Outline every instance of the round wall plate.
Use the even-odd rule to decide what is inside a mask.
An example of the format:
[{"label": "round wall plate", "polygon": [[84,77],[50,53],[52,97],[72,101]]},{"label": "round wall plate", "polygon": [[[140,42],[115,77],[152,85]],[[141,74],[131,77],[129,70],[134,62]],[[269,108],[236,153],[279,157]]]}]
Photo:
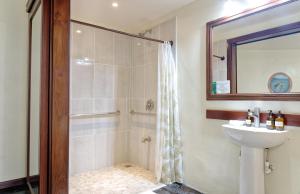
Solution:
[{"label": "round wall plate", "polygon": [[268,84],[269,91],[272,93],[289,93],[291,91],[292,85],[292,81],[290,77],[285,73],[281,72],[273,74],[269,79]]}]

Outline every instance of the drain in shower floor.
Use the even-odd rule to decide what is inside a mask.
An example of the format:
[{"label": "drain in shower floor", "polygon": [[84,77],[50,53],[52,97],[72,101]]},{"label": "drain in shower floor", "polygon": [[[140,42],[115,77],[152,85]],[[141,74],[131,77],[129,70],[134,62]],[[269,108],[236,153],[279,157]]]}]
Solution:
[{"label": "drain in shower floor", "polygon": [[133,166],[129,164],[125,164],[124,167],[127,168],[129,168]]}]

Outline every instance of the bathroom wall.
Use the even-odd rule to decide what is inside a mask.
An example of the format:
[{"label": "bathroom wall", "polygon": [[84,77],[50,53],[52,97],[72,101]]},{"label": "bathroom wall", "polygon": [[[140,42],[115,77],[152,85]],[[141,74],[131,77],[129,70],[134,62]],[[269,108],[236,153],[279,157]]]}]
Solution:
[{"label": "bathroom wall", "polygon": [[[238,194],[239,184],[239,159],[240,147],[231,143],[224,135],[221,127],[226,121],[206,119],[205,110],[210,109],[246,110],[255,106],[259,107],[264,111],[269,109],[278,110],[288,113],[299,113],[300,107],[300,102],[236,101],[206,101],[206,22],[219,18],[225,13],[224,6],[225,0],[212,0],[210,1],[197,1],[183,8],[145,26],[145,29],[177,16],[177,40],[180,93],[180,103],[182,124],[184,152],[184,171],[185,183],[206,193],[217,194]],[[300,178],[300,150],[298,149],[300,145],[300,128],[288,127],[291,131],[290,138],[285,144],[277,148],[271,149],[270,157],[275,169],[272,174],[266,176],[266,194],[300,194],[300,188],[299,182]],[[240,3],[246,3],[246,0],[241,0]]]},{"label": "bathroom wall", "polygon": [[[140,115],[142,114],[131,115],[131,126],[129,140],[129,161],[134,164],[136,164],[152,171],[154,171],[155,165],[155,155],[156,133],[156,115],[155,117],[157,100],[157,73],[158,51],[158,47],[159,43],[135,38],[133,41],[133,57],[131,91],[131,110],[138,112],[144,113],[148,112],[145,108],[147,100],[153,100],[155,105],[151,115]],[[174,56],[176,53],[176,18],[173,18],[163,23],[159,24],[152,28],[150,33],[145,34],[146,37],[164,40],[174,40]],[[151,142],[142,143],[142,140],[147,137],[151,137]]]},{"label": "bathroom wall", "polygon": [[71,114],[82,114],[105,113],[120,111],[120,115],[115,115],[101,118],[81,119],[70,119],[70,175],[111,166],[117,164],[127,162],[127,156],[128,116],[129,97],[131,54],[131,40],[128,36],[121,35],[106,31],[72,23],[71,60]]},{"label": "bathroom wall", "polygon": [[27,86],[28,77],[27,50],[27,43],[28,37],[27,30],[28,26],[25,0],[0,1],[0,86],[0,159],[0,182],[25,177],[26,173],[26,161],[27,107],[27,97],[28,93]]}]

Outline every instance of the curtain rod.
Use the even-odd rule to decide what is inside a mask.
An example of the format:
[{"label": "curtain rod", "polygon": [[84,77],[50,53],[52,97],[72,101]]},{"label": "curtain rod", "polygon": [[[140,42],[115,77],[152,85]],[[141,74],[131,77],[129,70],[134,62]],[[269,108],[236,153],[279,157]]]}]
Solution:
[{"label": "curtain rod", "polygon": [[[75,23],[88,26],[93,27],[104,30],[120,34],[126,35],[131,37],[140,38],[138,39],[143,39],[156,42],[162,43],[166,42],[161,40],[150,38],[145,37],[134,34],[129,33],[116,30],[100,26],[84,22],[76,20],[71,19],[70,21],[74,23]],[[171,41],[173,40],[169,41],[172,47],[173,45],[173,41]]]}]

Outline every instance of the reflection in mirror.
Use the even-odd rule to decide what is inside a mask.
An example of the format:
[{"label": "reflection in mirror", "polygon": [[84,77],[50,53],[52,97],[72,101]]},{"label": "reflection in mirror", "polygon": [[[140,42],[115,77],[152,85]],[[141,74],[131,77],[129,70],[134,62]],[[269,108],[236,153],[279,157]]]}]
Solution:
[{"label": "reflection in mirror", "polygon": [[[212,27],[211,74],[211,94],[259,94],[282,93],[299,93],[300,89],[297,83],[299,83],[300,65],[300,60],[299,56],[300,46],[299,47],[300,36],[298,32],[300,32],[300,0],[295,2],[280,6],[226,23]],[[285,33],[279,35],[274,32],[268,32],[270,37],[257,38],[264,35],[258,32],[264,32],[268,30],[277,28],[283,31],[285,30],[285,26],[293,23],[298,23],[297,27],[294,31]],[[242,37],[251,35],[256,33],[257,37],[252,37],[248,40],[244,42],[232,41]],[[277,73],[283,73],[285,77],[281,76],[279,80],[271,77]]]},{"label": "reflection in mirror", "polygon": [[40,96],[41,90],[40,92],[41,59],[41,7],[39,7],[31,21],[31,54],[30,59],[31,57],[30,78],[30,130],[29,134],[30,140],[30,147],[29,151],[30,155],[29,162],[29,172],[31,177],[39,174],[39,159],[40,137],[39,133],[40,131]]},{"label": "reflection in mirror", "polygon": [[240,93],[277,93],[300,92],[300,75],[299,77],[300,69],[300,33],[279,37],[261,41],[238,45],[236,49],[237,61],[237,91]]}]

